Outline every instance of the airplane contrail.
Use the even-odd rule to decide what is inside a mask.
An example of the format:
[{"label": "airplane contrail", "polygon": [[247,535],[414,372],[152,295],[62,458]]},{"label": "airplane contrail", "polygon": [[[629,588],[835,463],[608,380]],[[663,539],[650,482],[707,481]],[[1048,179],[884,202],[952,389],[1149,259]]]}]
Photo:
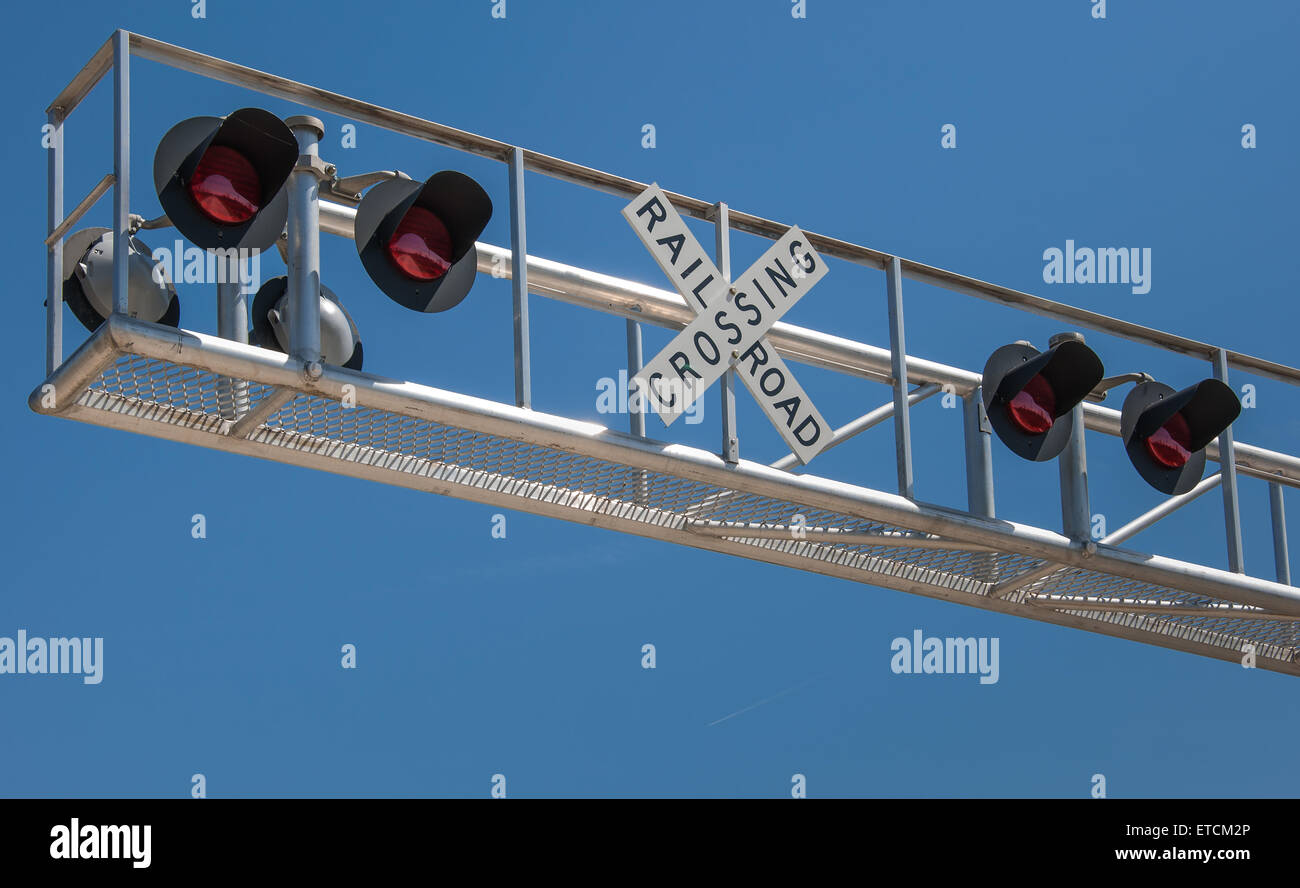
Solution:
[{"label": "airplane contrail", "polygon": [[711,727],[739,715],[749,711],[785,696],[806,686],[809,682],[805,682],[743,708],[710,723],[706,726]]}]

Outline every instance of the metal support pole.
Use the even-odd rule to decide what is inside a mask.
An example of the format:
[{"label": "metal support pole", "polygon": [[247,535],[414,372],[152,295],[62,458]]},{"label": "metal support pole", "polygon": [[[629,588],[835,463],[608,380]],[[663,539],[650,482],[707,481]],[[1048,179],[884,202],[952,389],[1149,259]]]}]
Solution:
[{"label": "metal support pole", "polygon": [[247,299],[240,281],[217,282],[218,330],[218,335],[223,338],[247,344],[249,331]]},{"label": "metal support pole", "polygon": [[907,396],[909,387],[907,376],[902,295],[902,278],[901,263],[899,257],[891,257],[886,264],[888,303],[888,317],[894,397],[894,419],[898,484],[900,495],[910,499],[914,497],[914,492],[909,413]]},{"label": "metal support pole", "polygon": [[232,438],[245,439],[296,396],[296,390],[286,387],[275,387],[261,398],[250,410],[242,411],[238,419],[233,425],[229,433]]},{"label": "metal support pole", "polygon": [[531,378],[526,234],[524,177],[525,169],[524,154],[521,148],[513,147],[509,159],[509,188],[512,259],[512,281],[514,348],[514,373],[516,406],[531,409]]},{"label": "metal support pole", "polygon": [[976,387],[974,391],[963,400],[963,414],[965,438],[966,477],[968,498],[968,510],[973,514],[991,518],[995,516],[994,486],[992,464],[992,429],[984,406],[980,387]]},{"label": "metal support pole", "polygon": [[1275,482],[1269,482],[1269,495],[1277,582],[1291,586],[1288,545],[1282,486]]},{"label": "metal support pole", "polygon": [[[991,440],[992,430],[982,398],[982,388],[978,386],[962,401],[965,451],[965,468],[969,512],[989,519],[995,517],[994,489]],[[999,568],[998,558],[991,556],[976,556],[971,561],[971,568],[983,579],[992,584],[1002,580],[1004,571]]]},{"label": "metal support pole", "polygon": [[1088,541],[1091,537],[1091,514],[1087,475],[1087,468],[1084,425],[1081,407],[1077,405],[1073,410],[1073,427],[1070,439],[1059,458],[1059,470],[1062,516],[1062,532],[1069,538],[1080,541]]},{"label": "metal support pole", "polygon": [[[1230,425],[1219,435],[1218,442],[1221,467],[1227,549],[1229,568],[1234,573],[1244,573],[1244,559],[1238,496],[1236,466],[1232,430]],[[1214,377],[1228,386],[1228,361],[1226,351],[1218,348],[1213,357]]]},{"label": "metal support pole", "polygon": [[300,161],[289,176],[288,239],[288,295],[290,310],[290,354],[302,362],[309,375],[321,362],[320,323],[319,176],[313,165],[318,159],[319,149],[318,144],[324,133],[323,123],[317,118],[306,116],[293,116],[286,120],[298,143]]},{"label": "metal support pole", "polygon": [[1204,479],[1186,493],[1168,498],[1152,509],[1102,538],[1100,542],[1107,545],[1118,545],[1217,486],[1222,482],[1221,472]]},{"label": "metal support pole", "polygon": [[[64,245],[61,237],[49,246],[47,253],[46,335],[46,375],[51,374],[62,362],[62,274]],[[50,128],[47,155],[47,220],[50,232],[54,232],[63,222],[64,210],[63,147],[63,118],[61,109],[54,109],[46,116]]]},{"label": "metal support pole", "polygon": [[[733,370],[727,370],[720,381],[721,412],[722,422],[722,443],[721,456],[727,463],[734,464],[739,462],[739,449],[736,422],[735,377]],[[717,267],[726,281],[731,282],[729,235],[729,211],[726,203],[718,202],[713,206],[715,229],[715,254]]]},{"label": "metal support pole", "polygon": [[[640,325],[636,322],[628,319],[626,323],[627,351],[627,377],[630,381],[642,367],[642,342]],[[636,436],[645,437],[645,415],[641,410],[639,393],[629,393],[629,400],[628,404],[630,432]]]},{"label": "metal support pole", "polygon": [[[237,279],[233,281],[219,281],[217,285],[218,335],[225,339],[247,344],[249,336],[247,300],[241,282]],[[248,384],[246,380],[224,377],[219,382],[219,407],[224,418],[237,419],[247,410],[248,402],[247,392]]]},{"label": "metal support pole", "polygon": [[[880,406],[834,430],[829,441],[822,449],[822,453],[836,447],[880,423],[892,418],[894,411],[893,400]],[[918,387],[908,394],[908,405],[913,405],[930,397],[940,391],[939,385],[928,383]],[[791,471],[800,465],[798,457],[791,453],[768,465],[772,468]]]},{"label": "metal support pole", "polygon": [[[642,367],[643,362],[641,328],[638,322],[626,319],[627,354],[627,379],[631,380]],[[630,431],[634,436],[645,438],[646,424],[641,391],[628,392],[628,404]],[[643,470],[638,472],[633,500],[639,505],[644,505],[648,500],[648,473]]]},{"label": "metal support pole", "polygon": [[114,219],[113,312],[124,314],[128,313],[129,225],[129,206],[130,120],[129,33],[119,29],[113,36],[114,126],[114,167],[115,179],[113,201]]},{"label": "metal support pole", "polygon": [[[1081,402],[1072,409],[1072,429],[1070,438],[1058,460],[1063,530],[1064,535],[1076,541],[1089,541],[1091,537],[1091,511],[1088,484],[1085,439],[1085,421]],[[1053,347],[1065,341],[1072,340],[1083,342],[1083,335],[1076,333],[1063,333],[1052,337],[1048,345]]]},{"label": "metal support pole", "polygon": [[47,248],[52,247],[56,241],[63,239],[80,220],[113,185],[116,180],[114,174],[108,172],[101,179],[71,211],[64,214],[61,222],[45,237],[44,242]]}]

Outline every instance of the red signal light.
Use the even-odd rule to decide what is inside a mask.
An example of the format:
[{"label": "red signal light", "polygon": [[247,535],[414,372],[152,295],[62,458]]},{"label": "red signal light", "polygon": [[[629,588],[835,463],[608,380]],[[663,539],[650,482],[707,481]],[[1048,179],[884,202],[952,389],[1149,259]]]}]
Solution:
[{"label": "red signal light", "polygon": [[1056,403],[1055,393],[1047,379],[1040,374],[1033,377],[1026,386],[1011,399],[1006,405],[1007,416],[1016,427],[1027,434],[1040,435],[1050,430],[1054,422]]},{"label": "red signal light", "polygon": [[1190,443],[1190,431],[1188,423],[1181,413],[1176,413],[1143,442],[1147,453],[1159,464],[1165,468],[1176,469],[1185,466],[1191,456]]},{"label": "red signal light", "polygon": [[215,145],[208,148],[200,160],[188,185],[190,195],[201,212],[211,220],[221,224],[234,225],[242,224],[256,215],[260,210],[261,184],[258,174],[250,161],[239,152],[226,146]]},{"label": "red signal light", "polygon": [[387,245],[388,254],[397,267],[408,277],[421,281],[435,280],[445,274],[452,264],[450,257],[452,253],[451,237],[444,223],[435,214],[420,206],[412,206],[401,220]]}]

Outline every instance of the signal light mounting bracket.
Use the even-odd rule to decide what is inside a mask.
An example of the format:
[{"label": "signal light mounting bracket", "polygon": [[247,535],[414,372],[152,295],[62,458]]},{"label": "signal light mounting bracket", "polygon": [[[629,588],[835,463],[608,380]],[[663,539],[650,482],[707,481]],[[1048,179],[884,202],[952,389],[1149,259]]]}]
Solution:
[{"label": "signal light mounting bracket", "polygon": [[1105,400],[1110,390],[1126,383],[1140,384],[1154,381],[1154,377],[1145,372],[1131,372],[1123,374],[1119,374],[1102,379],[1089,393],[1086,398],[1089,402],[1100,403]]},{"label": "signal light mounting bracket", "polygon": [[337,170],[335,166],[322,160],[319,155],[305,154],[300,154],[292,171],[297,172],[311,172],[323,181],[328,181],[335,177]]},{"label": "signal light mounting bracket", "polygon": [[[335,175],[325,184],[322,196],[352,204],[359,203],[365,190],[374,185],[390,179],[399,179],[410,180],[410,176],[400,170],[396,171],[378,171],[339,178]],[[331,166],[331,174],[335,172]]]}]

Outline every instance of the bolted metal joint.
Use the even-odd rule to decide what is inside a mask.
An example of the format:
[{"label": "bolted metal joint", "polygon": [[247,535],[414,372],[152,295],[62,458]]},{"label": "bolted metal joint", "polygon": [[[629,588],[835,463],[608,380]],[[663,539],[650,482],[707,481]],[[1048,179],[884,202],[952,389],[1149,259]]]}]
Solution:
[{"label": "bolted metal joint", "polygon": [[300,154],[292,171],[297,172],[306,172],[315,175],[319,181],[327,181],[333,178],[336,171],[334,165],[325,162],[316,154]]},{"label": "bolted metal joint", "polygon": [[323,373],[323,365],[317,361],[305,362],[303,366],[303,378],[312,382],[318,381],[321,377]]}]

